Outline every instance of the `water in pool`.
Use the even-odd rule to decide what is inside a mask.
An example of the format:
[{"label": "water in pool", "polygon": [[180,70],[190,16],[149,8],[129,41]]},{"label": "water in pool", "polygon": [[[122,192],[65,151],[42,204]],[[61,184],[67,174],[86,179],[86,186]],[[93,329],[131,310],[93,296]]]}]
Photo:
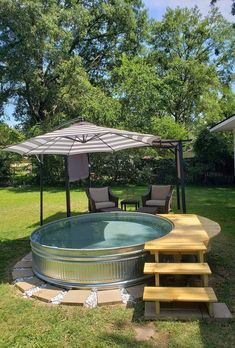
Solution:
[{"label": "water in pool", "polygon": [[163,219],[150,216],[146,217],[136,213],[130,214],[116,214],[112,216],[108,214],[96,214],[90,220],[87,215],[87,218],[76,220],[76,218],[69,219],[56,222],[43,227],[34,233],[33,240],[40,243],[40,244],[59,248],[86,249],[98,249],[128,246],[138,244],[144,244],[146,241],[162,237],[172,229],[171,223]]}]

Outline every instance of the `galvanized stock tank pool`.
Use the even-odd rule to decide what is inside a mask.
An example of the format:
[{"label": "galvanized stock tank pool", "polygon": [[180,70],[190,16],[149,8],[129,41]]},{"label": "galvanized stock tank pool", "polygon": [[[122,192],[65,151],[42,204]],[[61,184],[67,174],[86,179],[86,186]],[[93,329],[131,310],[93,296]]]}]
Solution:
[{"label": "galvanized stock tank pool", "polygon": [[110,212],[104,213],[87,214],[64,219],[42,226],[33,232],[30,239],[31,243],[33,262],[33,271],[40,278],[48,282],[61,286],[71,288],[112,288],[137,284],[142,282],[145,278],[143,271],[144,264],[149,254],[144,251],[144,242],[162,237],[171,231],[173,227],[171,222],[161,217],[152,215],[134,212]]}]

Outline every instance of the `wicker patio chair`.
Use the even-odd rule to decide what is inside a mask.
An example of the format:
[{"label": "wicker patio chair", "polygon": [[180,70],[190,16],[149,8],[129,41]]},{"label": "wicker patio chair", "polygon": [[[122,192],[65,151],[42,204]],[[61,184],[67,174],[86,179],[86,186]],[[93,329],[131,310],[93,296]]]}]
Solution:
[{"label": "wicker patio chair", "polygon": [[101,188],[88,188],[87,187],[86,192],[88,199],[88,204],[89,212],[98,212],[102,210],[102,209],[119,207],[118,206],[118,200],[119,198],[114,195],[109,187],[105,187]]},{"label": "wicker patio chair", "polygon": [[142,197],[142,203],[143,207],[156,207],[158,213],[168,213],[171,209],[172,197],[174,186],[172,185],[150,185],[149,188],[148,192],[144,195]]}]

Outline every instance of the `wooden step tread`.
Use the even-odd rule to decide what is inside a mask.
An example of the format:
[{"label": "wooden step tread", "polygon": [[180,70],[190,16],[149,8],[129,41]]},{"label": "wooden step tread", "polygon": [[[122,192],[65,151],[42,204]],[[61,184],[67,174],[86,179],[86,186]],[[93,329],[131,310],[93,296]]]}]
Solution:
[{"label": "wooden step tread", "polygon": [[154,301],[171,302],[175,301],[190,302],[217,302],[217,299],[213,289],[211,288],[205,287],[144,287],[143,301]]},{"label": "wooden step tread", "polygon": [[203,242],[199,243],[166,243],[160,242],[162,243],[155,241],[157,242],[149,242],[145,243],[145,245],[144,249],[150,251],[166,251],[171,252],[169,251],[180,252],[187,252],[202,251],[206,251],[207,249],[204,243]]},{"label": "wooden step tread", "polygon": [[183,274],[192,275],[198,275],[211,274],[210,266],[206,263],[145,263],[144,268],[144,273],[147,274],[174,274],[185,275]]}]

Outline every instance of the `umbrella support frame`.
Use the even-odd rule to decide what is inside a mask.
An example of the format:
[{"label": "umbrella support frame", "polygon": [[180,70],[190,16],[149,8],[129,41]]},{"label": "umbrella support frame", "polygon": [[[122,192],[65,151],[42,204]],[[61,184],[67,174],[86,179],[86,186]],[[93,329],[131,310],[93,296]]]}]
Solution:
[{"label": "umbrella support frame", "polygon": [[[183,152],[183,142],[186,142],[186,140],[175,140],[171,142],[167,141],[168,145],[170,142],[170,146],[165,146],[163,141],[161,141],[157,144],[153,145],[156,149],[160,147],[172,150],[175,156],[176,174],[176,183],[177,205],[177,209],[181,209],[184,214],[186,213],[185,185],[184,165]],[[66,201],[66,209],[67,217],[71,217],[71,211],[70,188],[68,167],[68,156],[64,156],[65,179]],[[40,157],[40,225],[43,225],[43,154]],[[90,158],[89,160],[89,187],[90,185]]]}]

